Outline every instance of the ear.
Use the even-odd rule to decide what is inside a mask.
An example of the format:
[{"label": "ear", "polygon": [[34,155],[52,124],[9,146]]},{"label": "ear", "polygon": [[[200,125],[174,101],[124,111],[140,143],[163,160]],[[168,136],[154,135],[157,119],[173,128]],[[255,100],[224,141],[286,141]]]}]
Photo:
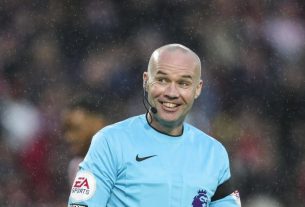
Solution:
[{"label": "ear", "polygon": [[143,74],[143,87],[146,91],[147,87],[148,75],[148,74],[149,73],[145,72]]},{"label": "ear", "polygon": [[196,99],[200,96],[203,86],[203,82],[201,79],[199,83],[196,87],[195,92],[195,99]]}]

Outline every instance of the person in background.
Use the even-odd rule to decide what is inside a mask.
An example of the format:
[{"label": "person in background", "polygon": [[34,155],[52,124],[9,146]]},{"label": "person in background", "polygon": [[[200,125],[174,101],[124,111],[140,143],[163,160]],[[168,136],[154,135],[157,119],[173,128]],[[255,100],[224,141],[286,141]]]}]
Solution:
[{"label": "person in background", "polygon": [[80,169],[72,186],[68,206],[89,207],[119,207],[123,206],[134,207],[184,207],[188,206],[199,207],[235,207],[240,206],[239,194],[232,186],[230,180],[231,176],[228,156],[225,148],[220,142],[184,121],[191,109],[194,102],[200,95],[203,84],[201,77],[201,62],[198,56],[190,49],[180,44],[169,44],[155,50],[150,59],[147,71],[143,73],[143,101],[148,113],[128,118],[123,121],[105,127],[94,135],[90,148],[84,160],[80,165]]},{"label": "person in background", "polygon": [[74,98],[65,110],[64,110],[62,119],[63,121],[62,125],[63,127],[63,136],[69,148],[69,151],[73,158],[70,162],[68,168],[68,177],[71,185],[78,170],[78,165],[83,159],[89,148],[91,141],[92,136],[100,129],[105,126],[107,122],[105,114],[106,114],[105,107],[101,104],[102,98],[98,99],[92,96],[88,95],[81,95],[75,99]]}]

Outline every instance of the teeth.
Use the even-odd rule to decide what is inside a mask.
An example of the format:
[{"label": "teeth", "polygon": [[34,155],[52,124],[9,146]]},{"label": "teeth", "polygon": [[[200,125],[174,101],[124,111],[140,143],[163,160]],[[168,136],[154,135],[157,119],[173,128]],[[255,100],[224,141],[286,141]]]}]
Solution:
[{"label": "teeth", "polygon": [[163,103],[163,105],[169,108],[173,108],[177,106],[176,104],[170,103]]}]

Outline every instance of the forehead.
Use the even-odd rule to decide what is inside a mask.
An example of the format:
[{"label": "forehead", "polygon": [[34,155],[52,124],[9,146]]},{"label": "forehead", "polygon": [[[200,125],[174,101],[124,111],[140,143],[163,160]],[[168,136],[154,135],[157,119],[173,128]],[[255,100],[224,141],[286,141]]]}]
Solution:
[{"label": "forehead", "polygon": [[200,76],[200,69],[198,66],[198,61],[194,55],[190,53],[178,50],[174,50],[176,51],[165,51],[160,53],[156,55],[153,69],[153,73],[156,74],[164,72],[167,73],[175,74],[179,74],[179,73],[191,75],[191,76],[198,75]]}]

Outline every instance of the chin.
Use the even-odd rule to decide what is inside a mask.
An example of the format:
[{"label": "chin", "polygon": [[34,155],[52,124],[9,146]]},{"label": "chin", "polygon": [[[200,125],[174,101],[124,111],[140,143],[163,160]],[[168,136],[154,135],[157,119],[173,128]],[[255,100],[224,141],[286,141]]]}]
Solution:
[{"label": "chin", "polygon": [[177,126],[181,124],[182,124],[183,121],[181,121],[181,118],[174,117],[170,117],[166,116],[168,117],[160,117],[160,122],[164,124],[164,125],[171,126]]}]

